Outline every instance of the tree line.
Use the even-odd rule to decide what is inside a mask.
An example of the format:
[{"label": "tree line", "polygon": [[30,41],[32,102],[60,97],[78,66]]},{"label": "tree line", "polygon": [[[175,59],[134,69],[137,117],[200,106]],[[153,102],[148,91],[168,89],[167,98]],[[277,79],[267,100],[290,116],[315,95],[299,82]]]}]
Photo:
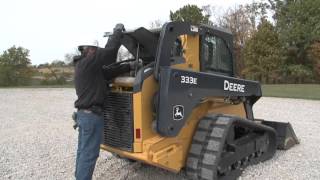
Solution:
[{"label": "tree line", "polygon": [[[234,55],[236,66],[236,75],[243,78],[257,80],[263,83],[313,83],[320,82],[320,15],[319,10],[320,4],[320,0],[266,0],[243,5],[239,5],[229,8],[222,14],[216,13],[216,9],[209,5],[201,7],[194,5],[186,5],[175,11],[170,11],[169,17],[171,21],[179,21],[190,22],[193,24],[204,24],[222,27],[230,30],[234,37],[233,41]],[[41,64],[37,66],[32,66],[29,57],[30,50],[21,47],[14,46],[0,54],[0,86],[29,85],[35,75],[40,75],[45,78],[41,80],[41,84],[62,84],[66,83],[66,79],[72,77],[72,72],[61,71],[61,67],[66,67],[71,66],[74,53],[69,53],[65,55],[65,61],[57,60],[50,63]],[[151,23],[151,28],[158,28],[163,24],[159,19]],[[48,72],[38,72],[42,68],[47,68]]]},{"label": "tree line", "polygon": [[[46,63],[38,65],[32,65],[29,56],[30,51],[22,47],[13,46],[5,51],[0,55],[0,86],[15,86],[38,85],[62,85],[67,84],[68,79],[72,78],[73,72],[68,69],[73,69],[71,67],[71,62],[66,59],[66,61],[59,60],[55,60],[50,63]],[[66,56],[72,56],[67,54]]]},{"label": "tree line", "polygon": [[14,46],[8,49],[9,50],[4,51],[2,55],[0,55],[0,86],[8,86],[25,85],[29,84],[33,71],[31,67],[31,62],[29,58],[29,50],[22,47],[16,47]]},{"label": "tree line", "polygon": [[214,15],[215,9],[209,5],[200,8],[195,5],[187,5],[174,12],[170,12],[170,19],[174,21],[183,21],[190,22],[194,24],[205,24],[222,27],[230,30],[234,37],[233,45],[236,64],[236,72],[237,76],[260,81],[264,83],[314,83],[320,81],[320,15],[319,10],[320,4],[320,0],[269,0],[265,1],[254,2],[250,4],[240,5],[230,8],[221,16]]}]

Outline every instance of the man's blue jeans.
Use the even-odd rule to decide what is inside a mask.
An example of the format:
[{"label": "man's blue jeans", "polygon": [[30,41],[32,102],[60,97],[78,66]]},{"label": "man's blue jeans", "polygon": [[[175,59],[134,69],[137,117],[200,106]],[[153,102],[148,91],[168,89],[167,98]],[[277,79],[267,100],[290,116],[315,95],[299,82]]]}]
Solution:
[{"label": "man's blue jeans", "polygon": [[80,110],[77,113],[77,120],[79,131],[78,141],[78,145],[76,161],[76,168],[75,172],[76,180],[91,180],[93,172],[95,167],[96,161],[99,156],[100,148],[100,144],[102,140],[103,127],[104,125],[103,116],[98,116],[98,115]]}]

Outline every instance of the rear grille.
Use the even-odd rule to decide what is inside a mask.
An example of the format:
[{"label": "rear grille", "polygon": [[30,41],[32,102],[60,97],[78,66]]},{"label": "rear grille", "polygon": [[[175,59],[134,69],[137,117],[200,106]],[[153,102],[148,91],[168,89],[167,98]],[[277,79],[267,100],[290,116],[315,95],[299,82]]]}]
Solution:
[{"label": "rear grille", "polygon": [[122,93],[111,92],[107,97],[105,102],[104,111],[104,132],[103,143],[106,145],[123,150],[133,152],[133,113],[132,111],[133,107],[132,103],[133,99],[132,93],[128,93],[120,92]]}]

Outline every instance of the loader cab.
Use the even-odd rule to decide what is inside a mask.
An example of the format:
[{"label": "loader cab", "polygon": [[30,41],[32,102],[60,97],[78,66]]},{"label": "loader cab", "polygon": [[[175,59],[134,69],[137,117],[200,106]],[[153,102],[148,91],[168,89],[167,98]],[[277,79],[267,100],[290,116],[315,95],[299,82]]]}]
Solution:
[{"label": "loader cab", "polygon": [[[170,23],[163,27],[162,31],[160,33],[157,51],[155,71],[155,77],[157,77],[161,67],[166,67],[172,65],[172,61],[181,57],[185,60],[187,65],[184,69],[195,71],[217,74],[234,77],[234,71],[233,40],[231,32],[228,31],[221,28],[203,25],[193,26],[187,23],[182,23],[176,22],[174,23]],[[180,51],[174,55],[171,53],[172,49],[177,48],[177,45],[180,45]]]},{"label": "loader cab", "polygon": [[122,38],[121,43],[131,55],[131,59],[136,59],[140,64],[137,71],[146,66],[154,66],[154,73],[156,80],[158,75],[160,67],[168,66],[172,66],[175,68],[218,74],[228,76],[234,76],[234,59],[232,47],[232,33],[217,27],[211,27],[203,25],[196,27],[198,30],[190,30],[191,25],[186,23],[182,23],[174,27],[165,27],[161,29],[156,29],[148,30],[142,27],[130,32],[126,32]]}]

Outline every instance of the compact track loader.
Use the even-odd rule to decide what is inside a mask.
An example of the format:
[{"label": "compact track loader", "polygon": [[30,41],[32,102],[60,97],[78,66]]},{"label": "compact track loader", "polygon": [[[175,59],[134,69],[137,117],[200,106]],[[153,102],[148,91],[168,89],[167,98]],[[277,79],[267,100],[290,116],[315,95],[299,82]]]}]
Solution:
[{"label": "compact track loader", "polygon": [[208,180],[225,179],[236,179],[244,168],[249,165],[258,163],[272,158],[277,148],[282,149],[288,149],[299,142],[290,124],[286,123],[261,120],[254,118],[252,107],[262,95],[261,87],[258,82],[235,78],[235,62],[232,44],[233,39],[231,33],[223,29],[203,25],[195,26],[180,22],[169,22],[160,29],[148,30],[144,28],[139,28],[133,31],[125,32],[120,43],[132,54],[129,59],[103,67],[105,71],[111,71],[124,63],[130,63],[136,65],[133,71],[115,78],[109,86],[110,90],[106,99],[104,110],[105,125],[101,148],[125,158],[131,159],[176,172],[184,169],[189,179],[204,179]]}]

